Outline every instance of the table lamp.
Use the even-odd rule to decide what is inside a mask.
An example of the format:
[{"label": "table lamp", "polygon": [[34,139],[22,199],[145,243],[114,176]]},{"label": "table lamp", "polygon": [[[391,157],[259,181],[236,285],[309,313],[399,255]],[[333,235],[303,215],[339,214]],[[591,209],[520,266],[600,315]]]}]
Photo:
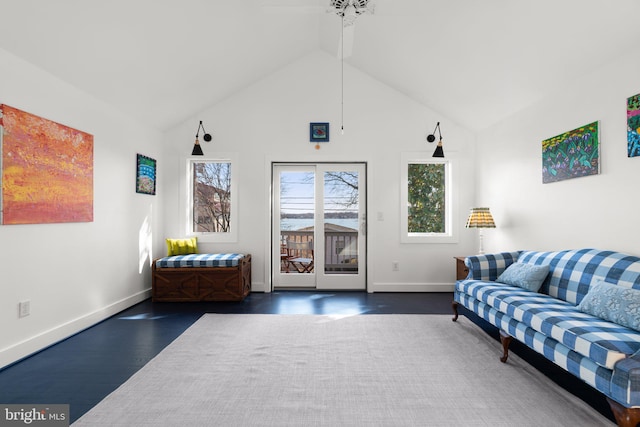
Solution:
[{"label": "table lamp", "polygon": [[482,228],[496,228],[494,221],[489,208],[485,207],[478,208],[472,208],[471,210],[465,228],[479,228],[479,254],[484,254]]}]

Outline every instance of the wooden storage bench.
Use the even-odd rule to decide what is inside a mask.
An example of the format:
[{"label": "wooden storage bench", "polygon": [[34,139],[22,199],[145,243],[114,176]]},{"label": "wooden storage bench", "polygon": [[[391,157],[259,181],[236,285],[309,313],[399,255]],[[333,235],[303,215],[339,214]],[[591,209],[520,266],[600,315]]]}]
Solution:
[{"label": "wooden storage bench", "polygon": [[219,301],[241,301],[249,294],[251,287],[251,254],[193,254],[167,257],[154,260],[152,267],[152,301],[157,302]]}]

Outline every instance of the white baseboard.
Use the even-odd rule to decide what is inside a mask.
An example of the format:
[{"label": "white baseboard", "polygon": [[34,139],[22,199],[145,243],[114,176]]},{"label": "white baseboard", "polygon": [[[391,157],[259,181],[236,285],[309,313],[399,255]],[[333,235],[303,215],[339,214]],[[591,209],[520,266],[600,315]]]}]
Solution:
[{"label": "white baseboard", "polygon": [[[367,292],[371,293],[378,292],[453,292],[455,284],[451,283],[374,283],[368,287]],[[271,292],[265,283],[260,283],[252,282],[251,292]],[[312,287],[310,290],[314,290]]]},{"label": "white baseboard", "polygon": [[251,287],[251,292],[270,292],[270,289],[267,289],[267,287],[265,283],[263,282],[252,282]]},{"label": "white baseboard", "polygon": [[61,341],[110,317],[150,297],[151,295],[151,289],[147,289],[97,310],[50,329],[4,349],[0,350],[0,369],[5,367],[35,353]]},{"label": "white baseboard", "polygon": [[453,292],[455,284],[451,283],[373,283],[368,291],[371,292]]}]

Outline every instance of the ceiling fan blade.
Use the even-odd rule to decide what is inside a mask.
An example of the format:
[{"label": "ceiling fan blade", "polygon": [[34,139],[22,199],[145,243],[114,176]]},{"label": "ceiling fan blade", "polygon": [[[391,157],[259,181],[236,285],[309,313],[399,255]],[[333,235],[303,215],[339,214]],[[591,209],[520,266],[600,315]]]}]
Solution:
[{"label": "ceiling fan blade", "polygon": [[352,56],[353,50],[354,41],[355,33],[355,25],[350,25],[343,28],[339,42],[338,51],[338,58],[347,58]]}]

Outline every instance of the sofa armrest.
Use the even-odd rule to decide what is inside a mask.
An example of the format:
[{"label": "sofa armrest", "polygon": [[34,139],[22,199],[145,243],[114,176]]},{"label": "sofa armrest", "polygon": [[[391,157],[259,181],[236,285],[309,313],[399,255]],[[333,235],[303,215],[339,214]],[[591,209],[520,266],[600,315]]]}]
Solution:
[{"label": "sofa armrest", "polygon": [[621,360],[615,364],[611,381],[611,397],[615,400],[627,407],[634,406],[640,406],[640,350],[631,356]]},{"label": "sofa armrest", "polygon": [[516,251],[512,252],[504,252],[492,254],[486,254],[470,256],[465,259],[465,264],[469,270],[469,274],[467,278],[476,280],[493,281],[510,265],[515,262],[518,258],[520,251]]}]

